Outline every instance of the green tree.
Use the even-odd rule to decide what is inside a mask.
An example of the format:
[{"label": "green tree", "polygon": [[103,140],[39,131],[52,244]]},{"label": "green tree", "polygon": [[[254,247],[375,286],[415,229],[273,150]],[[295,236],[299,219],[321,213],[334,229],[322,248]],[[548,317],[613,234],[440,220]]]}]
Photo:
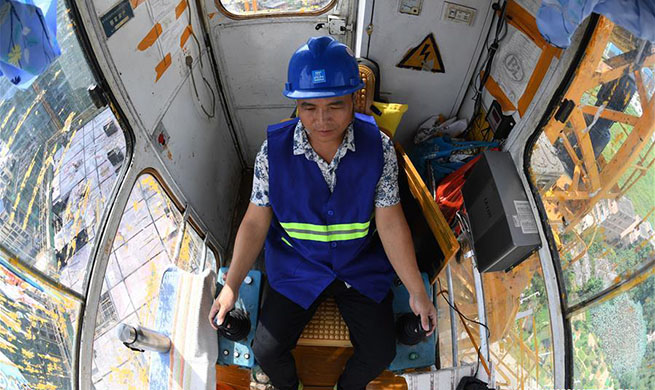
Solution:
[{"label": "green tree", "polygon": [[646,329],[641,304],[631,300],[627,294],[623,294],[618,297],[590,309],[592,329],[598,341],[613,378],[621,383],[631,383],[634,375],[641,365],[645,354],[646,340]]},{"label": "green tree", "polygon": [[603,282],[599,277],[593,276],[581,287],[578,293],[581,298],[586,298],[591,296],[601,291],[604,286]]},{"label": "green tree", "polygon": [[646,347],[645,356],[640,367],[633,377],[632,382],[622,387],[626,388],[643,389],[653,389],[655,386],[655,370],[652,366],[655,362],[655,343],[651,342]]}]

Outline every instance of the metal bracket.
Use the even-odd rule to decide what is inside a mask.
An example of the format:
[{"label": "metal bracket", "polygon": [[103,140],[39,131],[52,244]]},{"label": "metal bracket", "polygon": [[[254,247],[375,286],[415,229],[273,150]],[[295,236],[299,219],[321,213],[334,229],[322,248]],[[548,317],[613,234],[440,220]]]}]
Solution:
[{"label": "metal bracket", "polygon": [[208,232],[207,232],[203,241],[203,248],[201,260],[202,267],[201,269],[203,272],[206,268],[207,257],[208,247],[208,236],[209,236]]},{"label": "metal bracket", "polygon": [[575,106],[575,104],[572,100],[566,99],[564,99],[561,103],[558,110],[554,116],[554,118],[558,121],[562,123],[566,123],[572,111]]},{"label": "metal bracket", "polygon": [[184,209],[182,225],[179,230],[176,238],[176,242],[175,249],[173,257],[176,263],[180,254],[184,236],[186,231],[187,223],[189,216],[189,207],[188,203],[185,203],[185,207]]},{"label": "metal bracket", "polygon": [[352,31],[353,27],[352,24],[347,25],[345,19],[338,16],[332,15],[328,15],[328,31],[330,35],[345,35],[347,31]]},{"label": "metal bracket", "polygon": [[108,105],[109,103],[106,93],[100,85],[95,84],[88,87],[87,92],[95,107],[99,109],[104,107]]}]

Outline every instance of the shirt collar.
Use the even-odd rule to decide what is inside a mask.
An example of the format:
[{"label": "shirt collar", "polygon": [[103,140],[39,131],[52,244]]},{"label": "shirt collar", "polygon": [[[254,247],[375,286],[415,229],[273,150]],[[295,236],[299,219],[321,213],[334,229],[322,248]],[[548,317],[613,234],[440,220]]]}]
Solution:
[{"label": "shirt collar", "polygon": [[[307,131],[301,121],[299,120],[294,130],[294,136],[293,155],[301,155],[307,152],[313,151],[307,135]],[[339,148],[345,147],[345,149],[350,151],[355,152],[355,142],[354,138],[353,121],[348,126],[343,140]]]}]

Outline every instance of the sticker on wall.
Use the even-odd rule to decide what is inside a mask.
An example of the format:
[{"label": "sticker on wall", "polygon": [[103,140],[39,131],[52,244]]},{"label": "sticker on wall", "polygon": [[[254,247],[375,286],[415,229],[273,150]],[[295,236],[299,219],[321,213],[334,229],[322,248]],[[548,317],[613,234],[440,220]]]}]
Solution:
[{"label": "sticker on wall", "polygon": [[422,71],[429,71],[435,73],[444,73],[445,69],[433,33],[430,33],[419,45],[409,50],[397,65],[397,67]]},{"label": "sticker on wall", "polygon": [[401,0],[399,6],[399,12],[411,15],[419,15],[421,11],[422,7],[423,0]]},{"label": "sticker on wall", "polygon": [[536,67],[543,50],[536,44],[525,33],[509,24],[507,31],[507,35],[495,56],[491,69],[490,74],[511,103],[516,107],[521,97],[525,92],[533,72]]},{"label": "sticker on wall", "polygon": [[165,57],[161,60],[155,68],[156,73],[156,77],[155,82],[157,82],[171,65],[171,54],[167,53]]},{"label": "sticker on wall", "polygon": [[129,20],[135,16],[129,1],[125,0],[120,2],[100,17],[101,21],[106,37],[110,37]]}]

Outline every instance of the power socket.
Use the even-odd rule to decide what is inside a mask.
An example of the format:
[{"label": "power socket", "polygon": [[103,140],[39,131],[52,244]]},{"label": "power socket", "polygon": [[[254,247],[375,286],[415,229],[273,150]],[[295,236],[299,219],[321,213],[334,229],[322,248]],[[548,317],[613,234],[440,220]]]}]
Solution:
[{"label": "power socket", "polygon": [[477,11],[476,9],[458,4],[447,2],[444,2],[442,19],[445,20],[457,23],[468,24],[466,25],[472,26],[474,22]]}]

